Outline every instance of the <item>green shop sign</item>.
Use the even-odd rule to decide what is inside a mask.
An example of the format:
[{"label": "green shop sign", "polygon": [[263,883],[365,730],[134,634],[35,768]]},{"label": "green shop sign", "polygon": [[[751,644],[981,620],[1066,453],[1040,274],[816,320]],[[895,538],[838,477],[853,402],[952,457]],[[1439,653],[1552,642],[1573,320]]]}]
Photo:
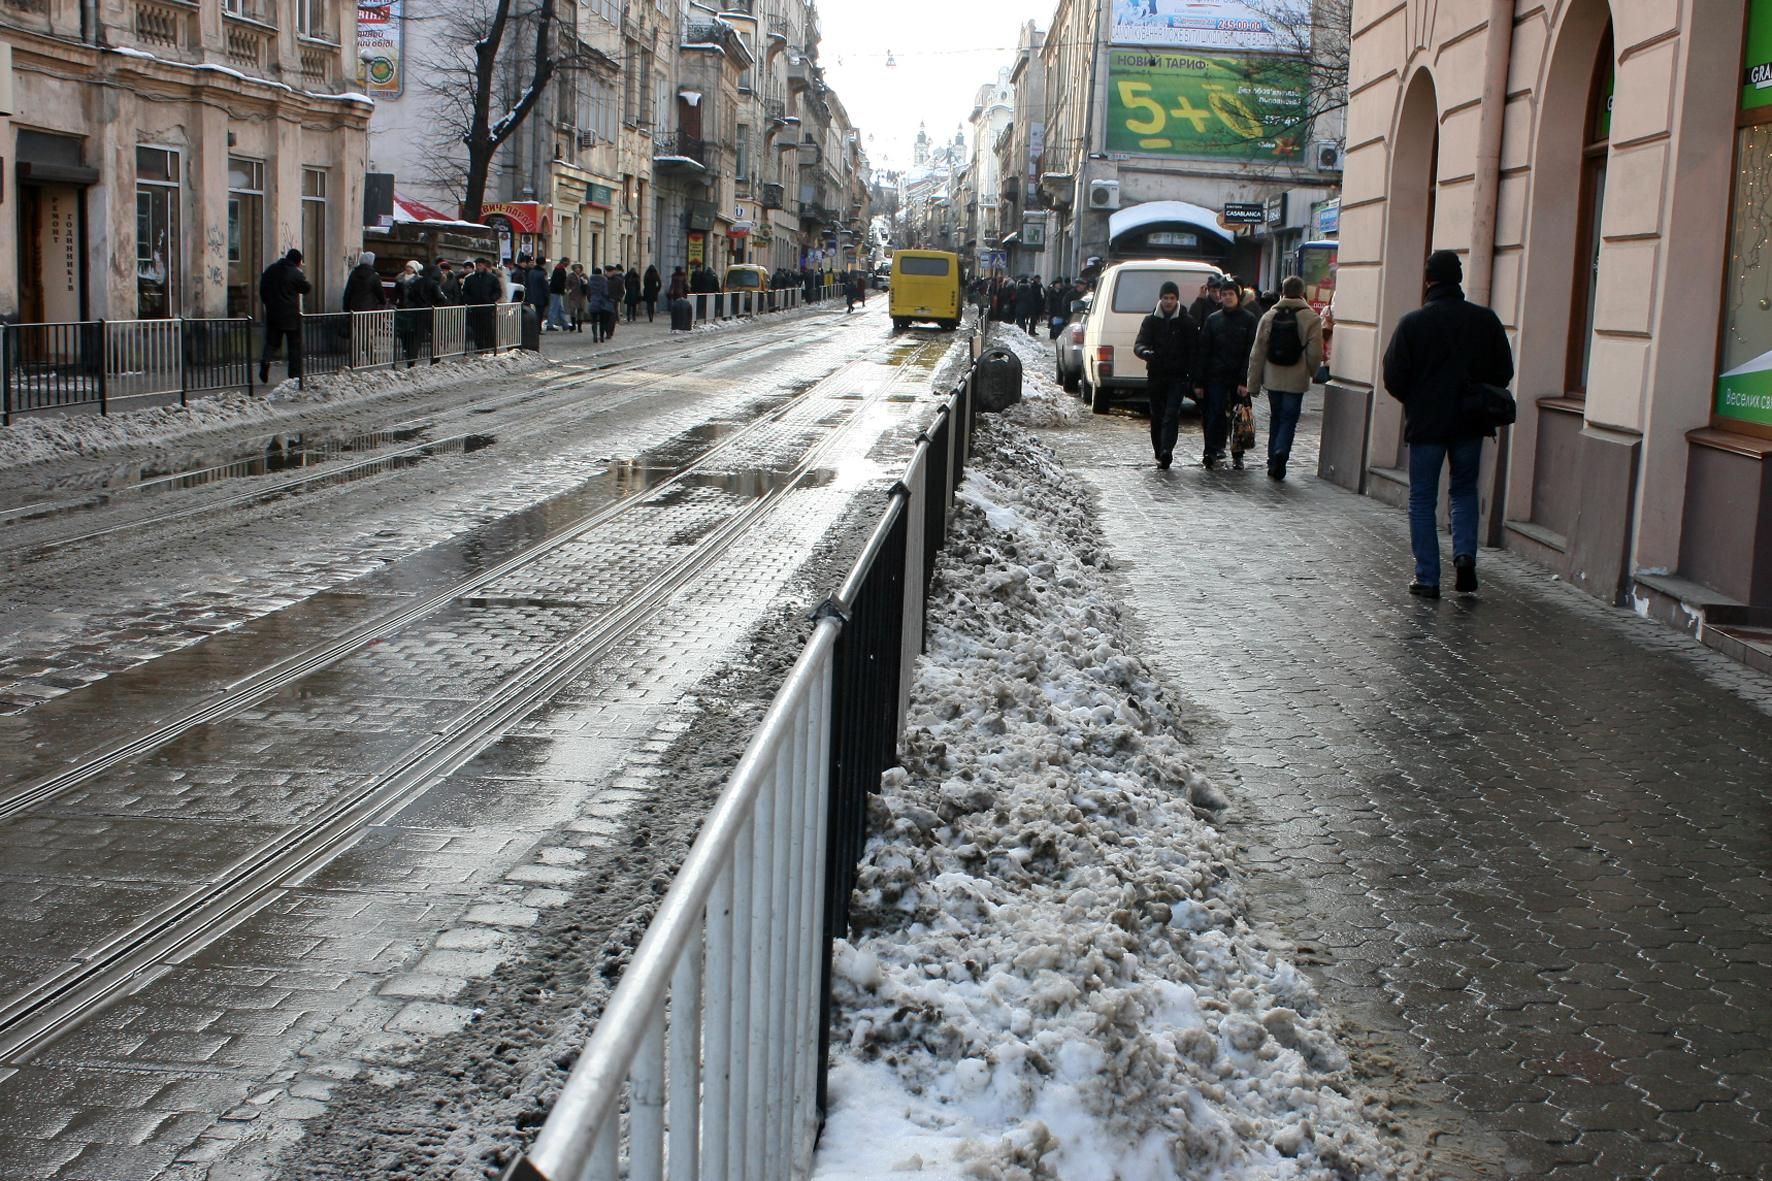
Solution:
[{"label": "green shop sign", "polygon": [[1750,0],[1744,55],[1744,70],[1740,104],[1742,111],[1772,106],[1772,3],[1767,0]]},{"label": "green shop sign", "polygon": [[1722,374],[1718,381],[1716,414],[1720,417],[1772,426],[1772,352],[1768,352],[1743,365]]},{"label": "green shop sign", "polygon": [[1115,50],[1110,53],[1107,147],[1109,151],[1160,155],[1291,161],[1301,156],[1307,129],[1308,63],[1296,58],[1243,55],[1206,56],[1186,53]]}]

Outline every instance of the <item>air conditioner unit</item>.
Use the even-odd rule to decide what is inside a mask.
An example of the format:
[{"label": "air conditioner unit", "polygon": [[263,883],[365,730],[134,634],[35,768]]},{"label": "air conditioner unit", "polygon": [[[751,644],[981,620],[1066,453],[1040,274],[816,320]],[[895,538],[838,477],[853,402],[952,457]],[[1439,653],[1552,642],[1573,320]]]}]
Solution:
[{"label": "air conditioner unit", "polygon": [[1112,211],[1120,209],[1120,185],[1118,181],[1101,180],[1089,182],[1087,201],[1089,210]]},{"label": "air conditioner unit", "polygon": [[594,130],[584,129],[577,132],[577,144],[580,149],[587,149],[593,147],[597,141],[596,133]]},{"label": "air conditioner unit", "polygon": [[1343,159],[1344,155],[1343,145],[1338,141],[1317,141],[1312,146],[1312,159],[1315,170],[1321,172],[1342,172],[1344,167]]}]

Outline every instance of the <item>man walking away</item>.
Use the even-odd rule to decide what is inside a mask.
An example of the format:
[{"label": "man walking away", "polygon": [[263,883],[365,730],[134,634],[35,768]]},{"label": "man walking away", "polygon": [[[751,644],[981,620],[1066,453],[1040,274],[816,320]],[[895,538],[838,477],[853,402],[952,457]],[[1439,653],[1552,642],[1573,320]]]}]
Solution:
[{"label": "man walking away", "polygon": [[505,301],[506,284],[501,272],[495,270],[490,259],[482,257],[475,260],[473,271],[464,278],[461,285],[463,301],[468,307],[467,326],[469,337],[476,351],[490,350],[496,346],[496,329],[493,306]]},{"label": "man walking away", "polygon": [[567,327],[566,316],[566,298],[570,281],[569,260],[563,256],[556,263],[548,278],[548,298],[546,328],[555,331],[565,331]]},{"label": "man walking away", "polygon": [[1468,417],[1464,407],[1466,388],[1473,383],[1506,388],[1514,376],[1514,363],[1503,326],[1493,310],[1466,300],[1461,287],[1462,265],[1456,252],[1441,250],[1428,256],[1425,273],[1425,303],[1401,319],[1383,357],[1385,389],[1404,405],[1405,439],[1409,449],[1409,519],[1415,571],[1409,592],[1426,598],[1440,597],[1440,557],[1436,517],[1441,469],[1450,463],[1449,493],[1456,592],[1473,594],[1477,589],[1478,496],[1477,483],[1484,437],[1494,435],[1493,429]]},{"label": "man walking away", "polygon": [[642,298],[642,278],[636,268],[630,266],[624,278],[624,300],[627,311],[627,319],[630,323],[636,320],[638,307]]},{"label": "man walking away", "polygon": [[300,250],[292,248],[280,259],[272,263],[261,275],[260,294],[264,310],[265,334],[259,370],[260,384],[269,384],[269,365],[279,352],[286,350],[288,377],[299,378],[302,370],[301,297],[311,292],[311,286],[302,270],[303,255]]},{"label": "man walking away", "polygon": [[545,259],[539,259],[531,263],[520,259],[522,266],[515,280],[524,287],[523,301],[534,308],[538,321],[544,330],[548,329],[547,319],[550,295],[548,274],[545,269]]},{"label": "man walking away", "polygon": [[1283,480],[1304,398],[1323,357],[1322,321],[1304,299],[1304,281],[1296,275],[1284,280],[1279,301],[1261,318],[1254,346],[1248,358],[1246,384],[1237,389],[1240,396],[1266,388],[1270,405],[1268,475],[1275,480]]},{"label": "man walking away", "polygon": [[[1236,394],[1246,372],[1259,326],[1254,314],[1242,307],[1241,291],[1232,282],[1219,290],[1219,309],[1210,314],[1201,333],[1201,363],[1198,367],[1196,391],[1201,400],[1205,440],[1202,464],[1211,469],[1223,460],[1235,398],[1247,396]],[[1243,468],[1242,453],[1239,449],[1233,458],[1234,468]]]},{"label": "man walking away", "polygon": [[1196,329],[1180,305],[1179,287],[1172,280],[1161,285],[1158,307],[1142,322],[1133,352],[1146,363],[1150,409],[1151,435],[1157,466],[1165,471],[1171,466],[1182,404],[1191,386],[1190,378],[1196,346]]},{"label": "man walking away", "polygon": [[608,314],[612,307],[609,301],[609,284],[606,274],[593,268],[587,272],[586,281],[587,308],[591,324],[594,344],[605,340],[605,326]]},{"label": "man walking away", "polygon": [[657,302],[663,285],[659,271],[655,265],[649,265],[643,280],[642,293],[647,312],[649,323],[654,320]]},{"label": "man walking away", "polygon": [[605,268],[607,280],[609,307],[604,320],[604,340],[612,340],[619,320],[620,309],[625,297],[625,281],[623,269],[618,264],[607,264]]}]

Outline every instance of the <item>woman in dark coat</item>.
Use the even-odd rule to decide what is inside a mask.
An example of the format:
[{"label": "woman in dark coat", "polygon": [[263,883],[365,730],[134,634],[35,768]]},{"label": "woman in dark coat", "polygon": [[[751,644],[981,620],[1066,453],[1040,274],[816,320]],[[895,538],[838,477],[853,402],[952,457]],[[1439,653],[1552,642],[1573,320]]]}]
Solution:
[{"label": "woman in dark coat", "polygon": [[654,319],[657,303],[662,287],[661,275],[655,265],[649,265],[643,280],[642,295],[646,308],[649,322]]},{"label": "woman in dark coat", "polygon": [[642,279],[636,268],[631,266],[626,273],[624,287],[624,295],[627,312],[627,321],[632,322],[636,319],[638,306],[642,297],[641,283]]}]

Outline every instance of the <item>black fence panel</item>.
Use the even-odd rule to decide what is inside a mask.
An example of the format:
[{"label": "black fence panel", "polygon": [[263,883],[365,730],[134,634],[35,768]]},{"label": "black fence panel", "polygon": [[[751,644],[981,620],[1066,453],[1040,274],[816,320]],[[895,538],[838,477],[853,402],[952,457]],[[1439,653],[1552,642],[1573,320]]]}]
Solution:
[{"label": "black fence panel", "polygon": [[183,333],[184,391],[188,393],[235,389],[250,391],[253,381],[257,336],[254,322],[249,319],[185,319]]},{"label": "black fence panel", "polygon": [[952,412],[941,414],[927,432],[929,447],[925,469],[924,497],[925,511],[924,534],[924,585],[925,599],[934,574],[937,555],[945,543],[948,517],[947,511],[950,487],[949,457],[953,426]]},{"label": "black fence panel", "polygon": [[304,314],[302,318],[302,378],[334,374],[348,367],[351,355],[351,320],[349,312]]},{"label": "black fence panel", "polygon": [[878,791],[881,775],[895,764],[902,658],[908,530],[908,497],[895,494],[879,545],[861,559],[870,565],[845,585],[852,601],[832,604],[848,616],[833,648],[828,853],[825,892],[825,945],[822,968],[819,1066],[817,1100],[820,1112],[826,1109],[831,1013],[831,944],[849,932],[849,903],[866,840],[868,797]]},{"label": "black fence panel", "polygon": [[105,401],[104,356],[104,328],[102,320],[78,322],[6,325],[0,367],[4,385],[4,418],[7,423],[15,413],[96,404],[103,408]]}]

